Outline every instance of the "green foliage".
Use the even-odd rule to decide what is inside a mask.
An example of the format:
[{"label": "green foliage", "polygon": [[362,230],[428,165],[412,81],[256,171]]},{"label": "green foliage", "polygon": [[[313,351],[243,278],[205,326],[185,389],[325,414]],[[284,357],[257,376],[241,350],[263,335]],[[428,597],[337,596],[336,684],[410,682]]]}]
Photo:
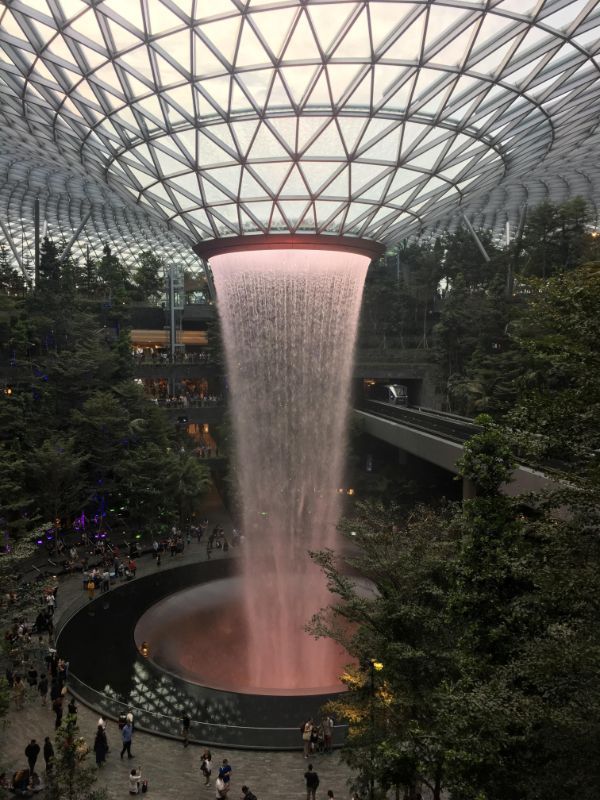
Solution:
[{"label": "green foliage", "polygon": [[[44,267],[39,286],[22,299],[0,298],[0,349],[3,359],[16,358],[19,372],[11,395],[0,392],[0,530],[14,538],[29,532],[41,520],[57,520],[65,527],[84,510],[87,516],[106,513],[108,526],[128,524],[138,530],[152,527],[161,520],[188,519],[207,483],[206,470],[175,456],[175,435],[163,411],[146,399],[141,387],[133,383],[127,316],[132,289],[125,268],[108,247],[98,265],[88,260],[84,275],[73,263],[58,264],[58,248],[48,239],[43,246]],[[141,265],[148,289],[159,261],[145,253]],[[149,492],[137,489],[138,472]]]},{"label": "green foliage", "polygon": [[158,297],[164,289],[164,264],[162,260],[151,252],[147,251],[139,254],[139,265],[135,271],[133,276],[135,283],[133,294],[134,299],[140,301],[148,301]]},{"label": "green foliage", "polygon": [[576,468],[582,474],[598,474],[597,453],[600,449],[600,347],[600,316],[598,312],[598,298],[600,294],[600,262],[558,275],[546,281],[535,281],[530,284],[531,297],[528,309],[513,335],[529,368],[518,382],[520,393],[518,404],[509,415],[509,425],[529,433],[530,450],[534,449],[533,456],[539,461],[556,459],[561,464]]},{"label": "green foliage", "polygon": [[[376,503],[357,504],[357,516],[342,525],[353,546],[343,566],[331,551],[313,555],[323,569],[336,602],[312,621],[311,632],[332,637],[346,647],[355,664],[342,676],[350,691],[331,704],[330,710],[350,724],[343,757],[358,770],[358,784],[365,790],[373,778],[378,796],[395,786],[413,798],[420,783],[429,786],[436,800],[445,792],[453,800],[569,800],[573,797],[594,800],[600,790],[600,772],[595,754],[600,744],[600,679],[597,668],[600,646],[597,599],[600,594],[600,546],[597,490],[567,485],[556,499],[545,504],[538,499],[538,511],[525,514],[518,498],[508,498],[498,491],[512,470],[511,442],[507,434],[485,417],[478,420],[484,431],[469,442],[461,466],[463,476],[478,486],[476,498],[437,512],[419,506],[413,513]],[[568,515],[555,516],[558,504],[571,506]],[[373,660],[383,663],[381,672],[374,671]]]},{"label": "green foliage", "polygon": [[104,800],[107,796],[106,790],[93,789],[97,779],[97,770],[87,763],[89,751],[89,747],[79,732],[76,715],[67,715],[56,734],[54,749],[55,754],[53,770],[47,774],[48,782],[46,793],[47,800]]}]

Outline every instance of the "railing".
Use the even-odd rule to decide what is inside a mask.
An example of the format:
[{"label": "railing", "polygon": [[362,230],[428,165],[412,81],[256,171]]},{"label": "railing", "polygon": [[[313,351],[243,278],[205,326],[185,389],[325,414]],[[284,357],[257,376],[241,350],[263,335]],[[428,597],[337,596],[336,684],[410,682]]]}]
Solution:
[{"label": "railing", "polygon": [[372,400],[364,400],[358,409],[428,433],[438,435],[444,438],[458,443],[462,443],[481,431],[481,427],[475,424],[467,418],[430,409],[410,408]]},{"label": "railing", "polygon": [[[192,741],[211,746],[226,746],[238,749],[299,750],[302,744],[298,725],[292,728],[247,726],[205,722],[191,719],[188,739]],[[83,703],[99,711],[104,717],[116,720],[122,715],[133,712],[134,726],[138,729],[171,738],[182,738],[181,719],[122,702],[118,699],[99,692],[88,686],[73,675],[69,675],[68,681],[69,691]],[[334,725],[333,743],[335,747],[341,746],[347,733],[347,725]]]}]

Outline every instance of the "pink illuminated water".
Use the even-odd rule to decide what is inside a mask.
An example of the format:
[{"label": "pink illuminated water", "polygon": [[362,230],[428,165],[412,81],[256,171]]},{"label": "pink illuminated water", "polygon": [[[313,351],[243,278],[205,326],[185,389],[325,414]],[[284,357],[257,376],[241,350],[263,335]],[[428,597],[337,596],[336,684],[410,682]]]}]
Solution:
[{"label": "pink illuminated water", "polygon": [[238,653],[248,671],[246,684],[261,689],[304,689],[336,683],[344,658],[332,641],[311,639],[303,629],[314,613],[331,602],[322,573],[312,562],[307,552],[334,546],[345,457],[353,353],[363,285],[369,258],[349,253],[309,250],[267,250],[218,255],[211,260],[223,329],[236,447],[236,475],[241,498],[243,531],[246,535],[243,583],[243,652]]}]

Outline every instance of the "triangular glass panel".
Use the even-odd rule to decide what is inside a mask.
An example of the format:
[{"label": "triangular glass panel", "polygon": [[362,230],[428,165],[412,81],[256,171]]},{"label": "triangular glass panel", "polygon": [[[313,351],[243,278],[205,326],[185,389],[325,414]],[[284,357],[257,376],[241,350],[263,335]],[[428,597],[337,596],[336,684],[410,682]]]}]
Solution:
[{"label": "triangular glass panel", "polygon": [[278,207],[274,205],[272,216],[270,222],[270,231],[276,232],[289,231],[289,227]]},{"label": "triangular glass panel", "polygon": [[347,107],[353,108],[357,107],[370,108],[372,101],[372,68],[363,68],[364,77],[360,81],[349,97],[346,98],[345,103]]},{"label": "triangular glass panel", "polygon": [[280,196],[285,197],[305,197],[308,195],[308,191],[297,165],[294,165],[288,177],[280,191]]},{"label": "triangular glass panel", "polygon": [[514,46],[515,42],[514,39],[494,50],[488,55],[480,59],[475,53],[469,61],[469,67],[473,67],[476,72],[483,74],[495,75],[501,68],[504,61]]},{"label": "triangular glass panel", "polygon": [[353,83],[362,68],[354,64],[333,64],[329,63],[326,68],[327,73],[331,90],[333,104],[338,105]]},{"label": "triangular glass panel", "polygon": [[241,157],[245,157],[248,151],[259,126],[259,122],[255,120],[241,120],[231,125],[235,139],[237,142],[237,148]]},{"label": "triangular glass panel", "polygon": [[150,23],[150,32],[155,35],[165,31],[171,30],[182,25],[182,20],[173,12],[168,8],[166,4],[153,2],[148,4],[147,6]]},{"label": "triangular glass panel", "polygon": [[340,203],[333,201],[317,200],[314,204],[316,212],[317,224],[319,228],[325,225],[330,218],[338,214],[340,209]]},{"label": "triangular glass panel", "polygon": [[221,148],[211,139],[203,133],[199,131],[198,136],[198,166],[202,168],[215,166],[218,164],[226,164],[231,161],[231,156]]},{"label": "triangular glass panel", "polygon": [[334,174],[339,165],[326,161],[316,161],[302,160],[300,168],[311,195],[313,197],[319,194],[321,188]]},{"label": "triangular glass panel", "polygon": [[319,68],[320,72],[319,76],[310,94],[306,103],[305,108],[324,107],[331,108],[331,99],[327,77],[325,68]]},{"label": "triangular glass panel", "polygon": [[193,34],[194,67],[195,73],[195,77],[207,76],[217,72],[222,72],[224,68],[222,63],[213,52],[199,36]]},{"label": "triangular glass panel", "polygon": [[250,173],[247,169],[243,169],[243,173],[240,193],[240,197],[245,201],[264,197],[265,192],[263,188]]},{"label": "triangular glass panel", "polygon": [[270,158],[282,158],[289,157],[289,153],[280,143],[266,124],[263,122],[260,126],[259,130],[252,144],[248,157],[252,160]]},{"label": "triangular glass panel", "polygon": [[353,198],[364,191],[366,186],[380,177],[382,172],[385,168],[378,166],[358,162],[354,162],[350,165],[351,173],[351,190]]},{"label": "triangular glass panel", "polygon": [[270,56],[265,51],[260,41],[254,32],[247,18],[245,18],[242,29],[239,46],[235,60],[237,69],[256,65],[271,64]]},{"label": "triangular glass panel", "polygon": [[224,112],[227,111],[229,104],[230,82],[231,80],[230,76],[222,76],[220,77],[202,80],[198,85],[210,96],[213,104]]},{"label": "triangular glass panel", "polygon": [[334,58],[359,58],[365,60],[370,61],[372,52],[371,47],[366,7],[365,6],[360,14],[356,17],[340,42],[332,53]]},{"label": "triangular glass panel", "polygon": [[235,155],[237,152],[237,146],[232,135],[230,126],[225,124],[215,124],[206,129],[207,134],[210,133],[214,142],[226,147]]},{"label": "triangular glass panel", "polygon": [[386,46],[382,51],[384,60],[396,60],[402,63],[414,63],[418,61],[421,55],[423,34],[425,17],[424,11],[409,27],[406,31],[398,35],[394,42],[390,46]]},{"label": "triangular glass panel", "polygon": [[161,151],[157,148],[153,148],[156,162],[158,162],[162,176],[166,177],[172,174],[181,173],[187,169],[187,165],[183,164],[171,156]]},{"label": "triangular glass panel", "polygon": [[407,169],[399,168],[396,172],[388,190],[388,198],[399,190],[404,191],[412,190],[416,184],[423,181],[423,175]]},{"label": "triangular glass panel", "polygon": [[345,22],[354,11],[356,7],[356,3],[346,3],[341,6],[338,4],[331,4],[327,3],[323,4],[312,3],[307,5],[307,10],[319,40],[322,50],[326,53],[337,37],[338,32],[344,26]]},{"label": "triangular glass panel", "polygon": [[323,188],[321,193],[325,197],[334,197],[344,199],[348,198],[350,195],[350,171],[349,167],[344,167],[341,171],[327,186]]},{"label": "triangular glass panel", "polygon": [[232,65],[235,54],[242,16],[239,19],[231,18],[202,24],[197,30],[201,37],[225,58]]},{"label": "triangular glass panel", "polygon": [[258,70],[254,70],[250,72],[243,72],[236,74],[234,80],[240,84],[246,95],[250,96],[258,108],[264,107],[275,72],[272,68]]},{"label": "triangular glass panel", "polygon": [[161,86],[169,86],[177,83],[181,83],[185,76],[168,61],[155,51],[155,60],[159,74],[159,78]]},{"label": "triangular glass panel", "polygon": [[262,224],[263,227],[266,228],[273,209],[273,203],[270,201],[261,201],[259,202],[245,202],[244,205],[252,215],[258,219]]},{"label": "triangular glass panel", "polygon": [[241,174],[241,166],[229,166],[210,171],[210,176],[218,183],[222,185],[225,189],[234,194],[237,194],[239,189]]},{"label": "triangular glass panel", "polygon": [[366,204],[352,201],[349,206],[349,210],[344,223],[344,228],[347,229],[357,221],[359,217],[364,216],[374,211],[374,206],[371,204]]},{"label": "triangular glass panel", "polygon": [[291,104],[289,96],[278,72],[277,72],[270,91],[269,98],[267,106],[269,110],[284,108],[289,108]]},{"label": "triangular glass panel", "polygon": [[220,189],[213,184],[204,176],[203,177],[201,183],[204,197],[206,202],[210,205],[218,203],[227,203],[232,199]]},{"label": "triangular glass panel", "polygon": [[371,201],[378,203],[382,202],[384,194],[385,194],[387,185],[389,181],[389,176],[386,176],[360,194],[360,200]]},{"label": "triangular glass panel", "polygon": [[570,0],[570,3],[565,4],[557,11],[549,15],[545,16],[543,10],[538,17],[544,24],[559,31],[563,31],[572,26],[580,14],[589,4],[588,0]]},{"label": "triangular glass panel", "polygon": [[299,16],[292,35],[287,45],[283,54],[283,62],[296,61],[312,61],[321,62],[321,56],[312,31],[305,13],[300,12]]},{"label": "triangular glass panel", "polygon": [[304,66],[282,67],[280,73],[295,104],[299,105],[310,85],[316,72],[316,68]]},{"label": "triangular glass panel", "polygon": [[307,205],[307,200],[281,200],[279,205],[291,228],[297,228],[301,221],[305,213]]},{"label": "triangular glass panel", "polygon": [[113,20],[107,15],[105,15],[112,39],[114,43],[113,51],[117,53],[136,46],[142,44],[143,38],[143,30],[138,34],[127,29]]},{"label": "triangular glass panel", "polygon": [[318,136],[312,145],[304,152],[303,157],[307,158],[324,157],[330,158],[336,160],[340,158],[345,158],[344,150],[344,146],[336,126],[331,122]]},{"label": "triangular glass panel", "polygon": [[388,98],[390,94],[399,83],[401,79],[408,73],[406,68],[394,65],[389,65],[379,64],[373,67],[373,100],[374,106],[378,106],[380,103]]},{"label": "triangular glass panel", "polygon": [[402,156],[405,157],[408,152],[413,149],[416,143],[425,136],[425,135],[430,129],[430,127],[408,121],[404,123],[402,139]]},{"label": "triangular glass panel", "polygon": [[180,212],[183,211],[187,211],[197,206],[201,203],[201,199],[199,193],[197,195],[195,199],[191,199],[182,193],[171,187],[171,192]]},{"label": "triangular glass panel", "polygon": [[253,163],[252,168],[264,184],[275,195],[279,194],[279,190],[291,168],[289,161],[283,162]]},{"label": "triangular glass panel", "polygon": [[253,22],[258,29],[267,45],[271,50],[275,57],[279,57],[284,43],[293,21],[299,12],[299,9],[293,8],[285,8],[281,9],[270,9],[268,14],[260,13],[252,15]]},{"label": "triangular glass panel", "polygon": [[251,101],[252,93],[248,96],[243,90],[235,79],[232,79],[231,83],[231,87],[230,112],[233,113],[242,111],[244,112],[254,108]]},{"label": "triangular glass panel", "polygon": [[[141,31],[145,31],[145,26],[144,19],[142,12],[140,0],[129,0],[126,8],[127,22],[134,26]],[[123,0],[105,0],[101,5],[101,10],[108,9],[114,18],[119,19],[124,10]],[[90,14],[94,14],[95,9],[90,9]],[[61,0],[61,4],[64,8],[64,2]]]},{"label": "triangular glass panel", "polygon": [[405,21],[407,17],[415,12],[417,5],[413,3],[408,3],[370,2],[367,7],[369,13],[373,47],[376,52],[385,40],[387,40],[391,33]]},{"label": "triangular glass panel", "polygon": [[290,152],[296,152],[296,130],[298,126],[298,117],[273,117],[269,119],[267,123],[270,128],[275,130],[280,138],[285,142],[287,147]]},{"label": "triangular glass panel", "polygon": [[259,224],[249,214],[245,212],[244,208],[241,205],[239,208],[239,213],[241,224],[242,230],[245,232],[255,232],[258,230],[262,231],[263,230]]},{"label": "triangular glass panel", "polygon": [[479,21],[477,21],[468,26],[463,32],[447,44],[442,44],[441,48],[432,53],[427,58],[432,62],[438,64],[458,67],[462,66],[470,49],[470,45],[475,33],[478,29]]},{"label": "triangular glass panel", "polygon": [[317,116],[300,115],[298,119],[298,151],[301,153],[308,143],[321,129],[329,124],[334,124],[331,117]]}]

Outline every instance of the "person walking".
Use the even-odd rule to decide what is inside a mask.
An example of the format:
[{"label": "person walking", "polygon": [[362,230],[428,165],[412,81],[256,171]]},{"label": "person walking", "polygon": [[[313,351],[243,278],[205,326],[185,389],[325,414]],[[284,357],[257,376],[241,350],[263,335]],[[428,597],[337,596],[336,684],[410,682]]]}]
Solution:
[{"label": "person walking", "polygon": [[55,721],[55,729],[59,728],[62,722],[63,710],[63,696],[59,695],[52,703],[53,710],[56,716]]},{"label": "person walking", "polygon": [[232,772],[232,768],[229,763],[227,758],[223,758],[222,766],[219,769],[219,776],[224,782],[228,786],[230,782]]},{"label": "person walking", "polygon": [[102,767],[106,761],[106,756],[109,749],[105,730],[102,725],[98,725],[93,747],[98,768]]},{"label": "person walking", "polygon": [[44,742],[43,751],[43,755],[45,763],[46,772],[50,772],[53,768],[54,754],[54,749],[50,737],[46,736]]},{"label": "person walking", "polygon": [[46,675],[42,675],[42,676],[38,684],[38,691],[41,698],[41,702],[42,706],[46,706],[47,702],[48,689],[49,689],[48,679]]},{"label": "person walking", "polygon": [[191,723],[191,719],[187,712],[183,716],[181,721],[182,725],[182,729],[183,741],[184,747],[187,747],[189,743],[189,732]]},{"label": "person walking", "polygon": [[212,756],[210,750],[206,749],[203,753],[201,759],[201,771],[205,778],[205,786],[210,785],[210,778],[212,770]]},{"label": "person walking", "polygon": [[37,743],[35,739],[32,739],[25,749],[25,755],[27,759],[29,767],[30,772],[33,773],[35,769],[36,762],[40,752],[40,747]]},{"label": "person walking", "polygon": [[304,775],[306,783],[306,796],[307,800],[315,800],[316,792],[319,785],[319,778],[317,773],[313,769],[313,765],[309,763],[307,772]]},{"label": "person walking", "polygon": [[126,751],[130,760],[134,757],[131,753],[131,748],[133,732],[133,728],[131,722],[126,722],[122,729],[122,738],[123,746],[120,755],[122,759]]}]

